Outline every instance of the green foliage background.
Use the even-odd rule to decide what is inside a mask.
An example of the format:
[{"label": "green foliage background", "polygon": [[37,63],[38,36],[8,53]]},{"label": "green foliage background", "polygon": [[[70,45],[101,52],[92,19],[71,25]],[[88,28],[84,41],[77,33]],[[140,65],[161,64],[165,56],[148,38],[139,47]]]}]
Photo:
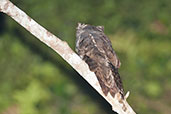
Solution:
[{"label": "green foliage background", "polygon": [[[128,101],[137,113],[146,114],[171,114],[171,54],[171,17],[170,13],[171,9],[170,5],[171,1],[169,0],[105,0],[48,0],[44,1],[40,0],[12,0],[16,5],[43,26],[69,44],[74,50],[75,34],[75,29],[78,22],[88,23],[94,25],[103,25],[105,28],[105,32],[111,40],[114,48],[122,63],[120,70],[120,72],[124,84],[125,92],[129,90],[131,93]],[[110,105],[87,84],[63,59],[53,51],[39,41],[12,19],[4,14],[0,13],[0,113],[3,114],[112,114]]]}]

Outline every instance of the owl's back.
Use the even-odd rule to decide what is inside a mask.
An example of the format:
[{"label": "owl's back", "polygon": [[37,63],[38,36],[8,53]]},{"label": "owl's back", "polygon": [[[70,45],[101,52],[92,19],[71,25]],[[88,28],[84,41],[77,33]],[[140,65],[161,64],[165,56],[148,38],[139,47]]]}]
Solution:
[{"label": "owl's back", "polygon": [[91,71],[93,71],[96,75],[101,87],[104,94],[106,95],[110,92],[113,97],[118,91],[123,97],[123,88],[119,73],[118,74],[118,70],[120,63],[113,49],[110,41],[104,33],[102,27],[99,26],[97,27],[89,25],[81,25],[77,27],[76,42],[76,51],[81,58],[87,63]]}]

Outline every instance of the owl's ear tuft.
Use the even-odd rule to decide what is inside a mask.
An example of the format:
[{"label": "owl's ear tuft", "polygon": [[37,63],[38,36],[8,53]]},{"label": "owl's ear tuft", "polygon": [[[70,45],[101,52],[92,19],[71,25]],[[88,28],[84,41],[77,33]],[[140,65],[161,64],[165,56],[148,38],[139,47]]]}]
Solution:
[{"label": "owl's ear tuft", "polygon": [[77,30],[85,28],[87,25],[85,24],[81,24],[79,21],[76,29],[77,29]]},{"label": "owl's ear tuft", "polygon": [[104,32],[104,26],[97,26],[96,28],[101,31]]}]

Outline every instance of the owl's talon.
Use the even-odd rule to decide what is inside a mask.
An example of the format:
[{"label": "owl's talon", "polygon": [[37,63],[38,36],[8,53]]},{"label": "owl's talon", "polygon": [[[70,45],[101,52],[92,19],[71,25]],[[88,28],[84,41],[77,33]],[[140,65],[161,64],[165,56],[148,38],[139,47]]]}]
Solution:
[{"label": "owl's talon", "polygon": [[130,91],[128,91],[124,97],[124,99],[127,99],[129,97]]}]

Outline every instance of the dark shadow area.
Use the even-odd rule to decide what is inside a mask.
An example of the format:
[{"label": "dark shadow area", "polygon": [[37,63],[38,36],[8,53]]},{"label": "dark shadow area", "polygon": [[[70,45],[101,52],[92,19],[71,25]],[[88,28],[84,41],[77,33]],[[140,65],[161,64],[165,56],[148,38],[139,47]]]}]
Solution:
[{"label": "dark shadow area", "polygon": [[[49,47],[44,44],[40,43],[40,41],[34,39],[26,38],[23,32],[15,28],[14,33],[24,45],[28,46],[29,48],[33,53],[38,55],[42,57],[43,60],[51,62],[53,64],[67,75],[80,89],[79,90],[83,92],[85,95],[90,96],[93,101],[97,102],[104,111],[108,114],[118,114],[114,112],[113,113],[111,105],[100,95],[80,76],[79,75],[72,67],[68,65],[69,67],[70,68],[66,67],[66,63],[67,64],[63,59],[62,62],[56,58],[60,58],[58,57],[62,58],[58,55],[54,56],[52,56],[52,50],[51,52],[43,50],[44,47],[47,48]],[[44,45],[43,48],[39,48],[43,46],[41,45]],[[54,51],[53,53],[55,53]]]},{"label": "dark shadow area", "polygon": [[5,14],[4,13],[0,13],[0,34],[2,34],[5,30],[6,29],[5,24]]}]

